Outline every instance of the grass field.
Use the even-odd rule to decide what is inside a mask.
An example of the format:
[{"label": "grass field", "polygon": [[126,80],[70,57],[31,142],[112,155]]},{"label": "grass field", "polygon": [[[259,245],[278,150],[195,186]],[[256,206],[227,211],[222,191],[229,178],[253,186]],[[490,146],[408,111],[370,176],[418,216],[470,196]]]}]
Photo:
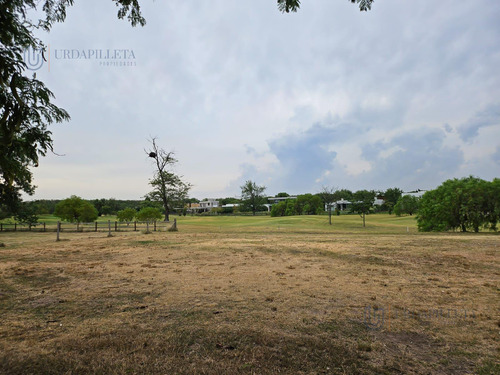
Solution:
[{"label": "grass field", "polygon": [[333,216],[333,226],[328,225],[328,217],[182,217],[178,219],[179,232],[122,232],[108,239],[105,233],[63,233],[62,241],[56,242],[54,233],[0,233],[0,266],[0,373],[11,374],[455,374],[498,374],[500,350],[500,236],[494,233],[464,234],[459,233],[429,234],[417,233],[414,218],[383,215],[367,216],[367,228],[362,228],[359,215]]}]

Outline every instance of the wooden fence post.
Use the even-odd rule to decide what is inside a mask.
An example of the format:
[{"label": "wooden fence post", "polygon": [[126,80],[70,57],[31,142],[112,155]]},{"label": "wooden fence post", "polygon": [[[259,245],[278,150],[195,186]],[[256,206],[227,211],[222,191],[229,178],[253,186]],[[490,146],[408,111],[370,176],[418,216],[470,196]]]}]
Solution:
[{"label": "wooden fence post", "polygon": [[115,231],[116,233],[118,229],[117,225],[117,221],[115,221]]},{"label": "wooden fence post", "polygon": [[60,223],[58,220],[57,225],[57,237],[56,241],[60,241]]},{"label": "wooden fence post", "polygon": [[3,225],[4,224],[0,223],[0,232],[4,231],[3,230]]},{"label": "wooden fence post", "polygon": [[111,222],[112,221],[108,220],[108,237],[112,237],[111,230]]},{"label": "wooden fence post", "polygon": [[154,221],[154,231],[156,231],[156,221]]},{"label": "wooden fence post", "polygon": [[17,231],[17,223],[14,223],[14,231]]},{"label": "wooden fence post", "polygon": [[44,221],[43,226],[43,231],[46,232],[46,224]]},{"label": "wooden fence post", "polygon": [[99,231],[98,230],[98,224],[96,220],[95,222],[95,232]]},{"label": "wooden fence post", "polygon": [[169,232],[178,231],[177,227],[177,223],[176,219],[174,219],[174,223],[173,224],[168,230]]},{"label": "wooden fence post", "polygon": [[137,221],[134,221],[134,231],[137,231]]}]

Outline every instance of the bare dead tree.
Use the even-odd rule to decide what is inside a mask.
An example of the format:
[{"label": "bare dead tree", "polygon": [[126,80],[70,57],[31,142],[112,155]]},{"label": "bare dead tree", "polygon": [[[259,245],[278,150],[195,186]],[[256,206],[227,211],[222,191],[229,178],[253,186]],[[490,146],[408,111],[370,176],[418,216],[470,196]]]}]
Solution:
[{"label": "bare dead tree", "polygon": [[158,201],[162,203],[165,213],[165,221],[168,222],[170,213],[173,209],[175,204],[183,204],[192,185],[182,181],[182,177],[169,170],[178,161],[175,157],[172,151],[168,152],[158,146],[156,136],[150,139],[151,145],[151,149],[145,151],[149,158],[154,159],[155,169],[154,177],[149,182],[153,189],[146,197],[154,201]]}]

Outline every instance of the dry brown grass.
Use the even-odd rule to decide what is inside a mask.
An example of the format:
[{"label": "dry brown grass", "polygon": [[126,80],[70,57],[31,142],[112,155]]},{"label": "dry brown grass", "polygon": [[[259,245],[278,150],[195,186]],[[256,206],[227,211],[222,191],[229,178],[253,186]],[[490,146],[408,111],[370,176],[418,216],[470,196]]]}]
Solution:
[{"label": "dry brown grass", "polygon": [[[83,373],[110,374],[148,373],[173,374],[351,374],[366,373],[445,374],[494,373],[498,370],[500,315],[499,235],[376,234],[254,230],[214,231],[182,228],[177,233],[122,233],[110,238],[103,234],[64,234],[65,241],[56,242],[51,234],[1,234],[6,247],[0,249],[0,374],[78,374]],[[372,314],[372,321],[366,319],[367,313]]]}]

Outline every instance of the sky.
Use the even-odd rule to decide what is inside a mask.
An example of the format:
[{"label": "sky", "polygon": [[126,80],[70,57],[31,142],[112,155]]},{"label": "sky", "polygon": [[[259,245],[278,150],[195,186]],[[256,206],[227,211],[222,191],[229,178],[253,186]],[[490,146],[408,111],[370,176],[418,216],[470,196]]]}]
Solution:
[{"label": "sky", "polygon": [[407,190],[435,188],[447,179],[472,175],[489,180],[500,176],[500,2],[488,0],[422,0],[408,3],[400,0],[376,0],[370,12],[362,12],[348,0],[304,0],[298,13],[280,14],[274,0],[231,1],[141,0],[146,26],[133,27],[125,20],[117,20],[117,8],[111,0],[84,0],[69,8],[66,21],[55,25],[50,33],[37,34],[47,46],[46,62],[37,67],[35,55],[28,63],[56,96],[54,103],[70,112],[71,121],[51,126],[55,152],[42,159],[39,167],[33,170],[36,193],[31,199],[62,199],[74,194],[86,198],[140,199],[152,189],[147,185],[155,169],[146,154],[152,136],[163,149],[175,152],[178,162],[173,170],[193,185],[190,195],[199,199],[240,196],[242,184],[248,179],[265,186],[268,196],[283,192],[291,194],[318,193],[323,187],[384,190],[395,186]]}]

